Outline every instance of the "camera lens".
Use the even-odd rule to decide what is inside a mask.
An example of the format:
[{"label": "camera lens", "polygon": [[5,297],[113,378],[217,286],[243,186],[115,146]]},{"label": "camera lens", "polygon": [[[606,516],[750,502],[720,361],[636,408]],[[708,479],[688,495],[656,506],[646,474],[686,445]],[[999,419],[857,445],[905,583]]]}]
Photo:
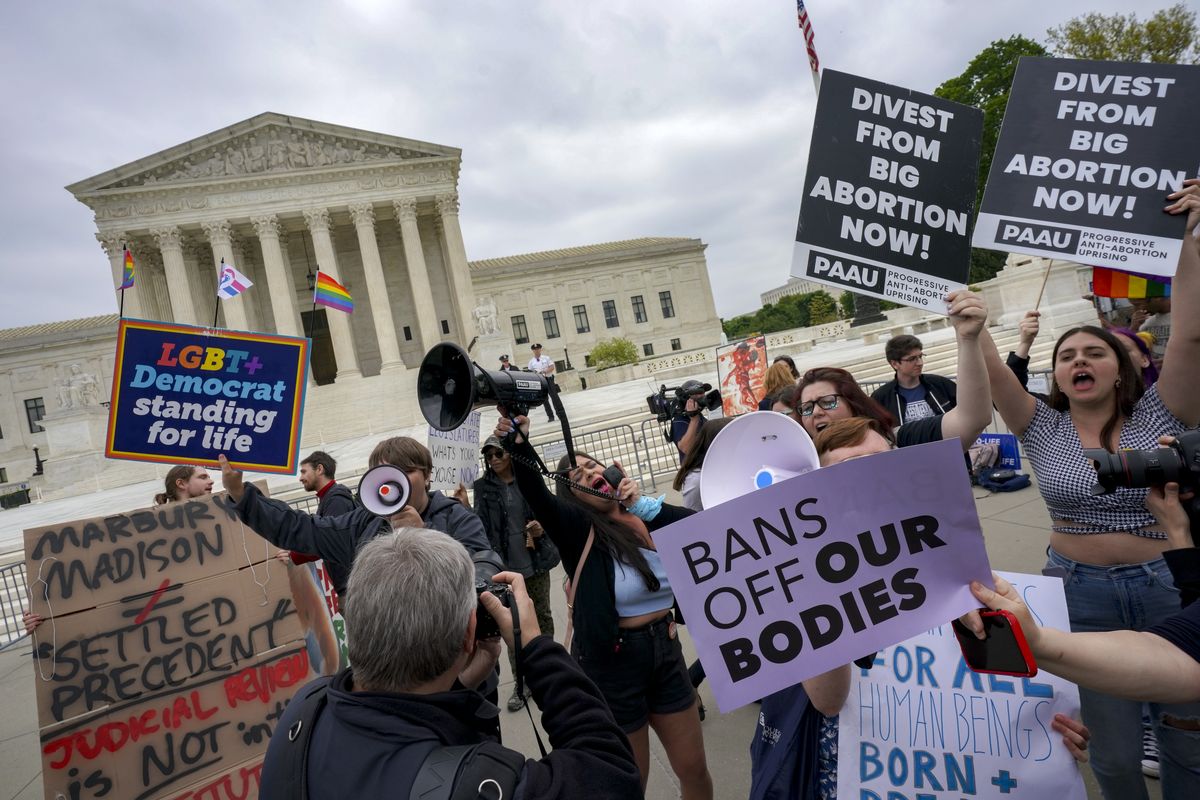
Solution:
[{"label": "camera lens", "polygon": [[1161,448],[1153,450],[1128,450],[1110,453],[1102,449],[1085,449],[1082,455],[1094,461],[1097,474],[1097,486],[1093,488],[1093,494],[1102,494],[1114,491],[1119,487],[1134,488],[1144,488],[1163,485],[1168,482],[1185,480],[1188,472],[1177,450],[1173,448]]}]

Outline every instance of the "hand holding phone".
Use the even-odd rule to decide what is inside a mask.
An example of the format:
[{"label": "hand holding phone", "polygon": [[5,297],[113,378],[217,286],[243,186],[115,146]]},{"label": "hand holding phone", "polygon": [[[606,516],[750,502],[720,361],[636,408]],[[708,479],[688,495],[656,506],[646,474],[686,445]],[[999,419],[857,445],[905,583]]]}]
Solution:
[{"label": "hand holding phone", "polygon": [[980,639],[957,619],[951,623],[967,666],[975,672],[1007,675],[1019,677],[1034,677],[1038,669],[1017,618],[1011,611],[982,609],[979,613],[984,626],[985,638]]}]

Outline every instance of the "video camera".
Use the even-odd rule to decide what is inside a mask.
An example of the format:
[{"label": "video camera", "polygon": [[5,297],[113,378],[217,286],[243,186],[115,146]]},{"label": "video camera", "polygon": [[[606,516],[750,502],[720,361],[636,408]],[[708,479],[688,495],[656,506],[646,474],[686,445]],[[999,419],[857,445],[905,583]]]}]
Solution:
[{"label": "video camera", "polygon": [[[492,550],[475,552],[472,556],[475,572],[475,590],[478,599],[487,591],[497,597],[505,608],[511,608],[512,594],[508,585],[491,581],[494,575],[505,570],[503,562],[499,555]],[[482,640],[500,636],[500,629],[494,617],[484,607],[479,601],[476,614],[476,626],[475,639]]]},{"label": "video camera", "polygon": [[1110,494],[1119,487],[1136,488],[1160,487],[1169,482],[1178,483],[1181,492],[1195,491],[1198,495],[1184,504],[1194,527],[1200,519],[1200,431],[1189,431],[1178,435],[1170,446],[1151,450],[1121,450],[1113,454],[1103,449],[1083,449],[1083,455],[1096,463],[1097,483],[1092,489],[1092,495]]},{"label": "video camera", "polygon": [[[646,399],[649,410],[659,422],[668,422],[674,417],[684,413],[687,401],[691,396],[702,393],[702,397],[696,399],[698,410],[705,411],[721,408],[722,403],[720,391],[712,388],[710,384],[704,383],[694,380],[688,380],[678,387],[669,388],[662,384],[658,393],[650,395]],[[668,396],[669,391],[674,396]]]}]

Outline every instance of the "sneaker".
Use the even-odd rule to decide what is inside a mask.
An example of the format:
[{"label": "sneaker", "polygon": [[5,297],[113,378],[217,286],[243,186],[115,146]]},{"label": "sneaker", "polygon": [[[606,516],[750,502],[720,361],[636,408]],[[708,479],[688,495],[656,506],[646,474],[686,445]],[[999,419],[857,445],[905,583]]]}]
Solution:
[{"label": "sneaker", "polygon": [[531,696],[531,692],[527,686],[524,696],[518,693],[518,689],[514,686],[513,692],[507,702],[507,710],[514,713],[524,707],[527,697]]},{"label": "sneaker", "polygon": [[1143,758],[1141,762],[1142,771],[1145,776],[1156,779],[1160,777],[1158,745],[1152,726],[1143,726]]}]

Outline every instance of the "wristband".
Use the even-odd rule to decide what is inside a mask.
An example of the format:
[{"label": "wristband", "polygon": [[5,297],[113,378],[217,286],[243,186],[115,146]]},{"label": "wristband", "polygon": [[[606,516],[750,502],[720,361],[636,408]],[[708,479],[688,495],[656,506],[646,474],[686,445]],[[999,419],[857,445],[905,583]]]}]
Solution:
[{"label": "wristband", "polygon": [[665,500],[665,494],[656,498],[652,498],[642,495],[634,504],[627,509],[628,511],[644,521],[652,521],[660,512]]}]

